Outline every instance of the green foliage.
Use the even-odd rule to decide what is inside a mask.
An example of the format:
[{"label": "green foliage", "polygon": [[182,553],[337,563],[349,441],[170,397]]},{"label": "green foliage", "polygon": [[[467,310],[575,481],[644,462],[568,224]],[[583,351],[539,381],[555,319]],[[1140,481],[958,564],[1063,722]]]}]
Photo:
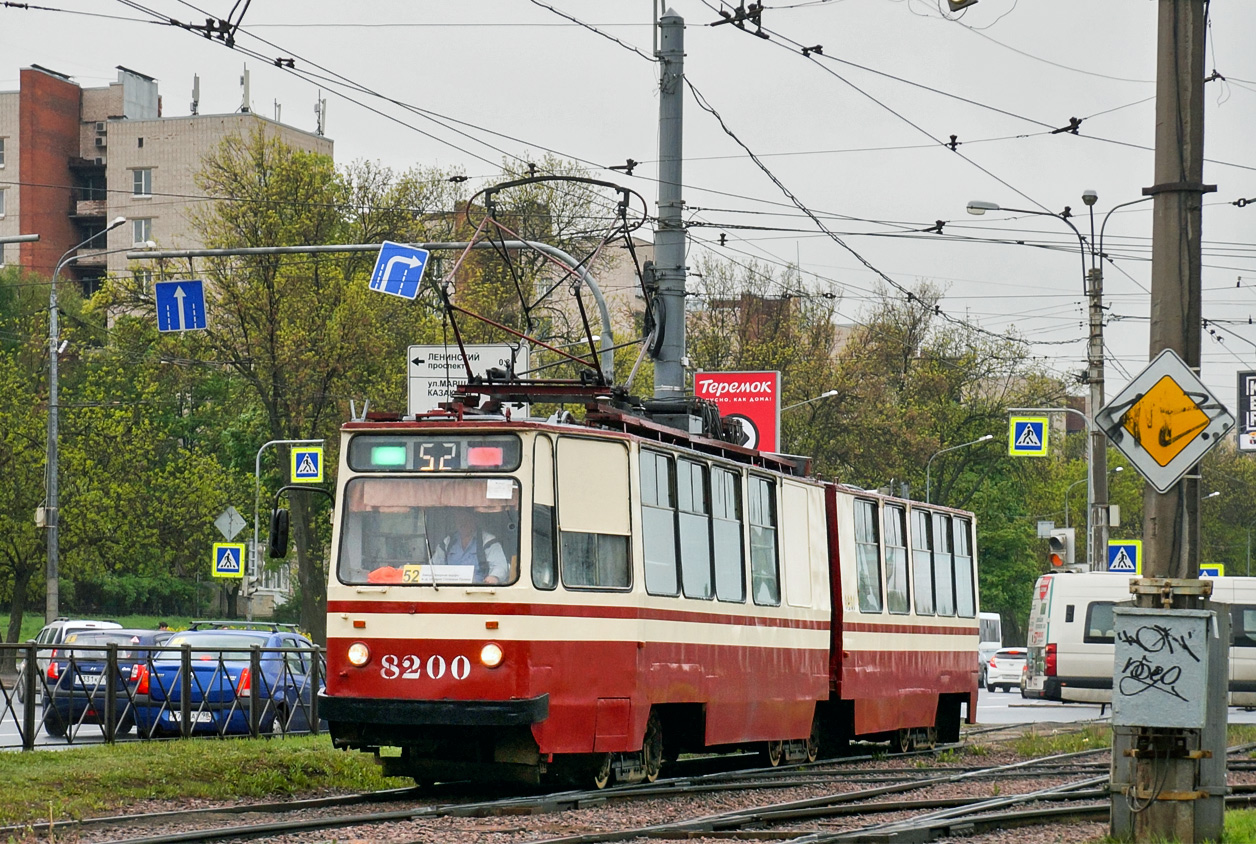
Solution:
[{"label": "green foliage", "polygon": [[1064,732],[1052,732],[1048,734],[1039,734],[1036,730],[1011,742],[1011,746],[1016,753],[1023,756],[1040,756],[1073,753],[1111,746],[1111,728],[1105,725],[1086,725],[1080,730],[1071,730]]}]

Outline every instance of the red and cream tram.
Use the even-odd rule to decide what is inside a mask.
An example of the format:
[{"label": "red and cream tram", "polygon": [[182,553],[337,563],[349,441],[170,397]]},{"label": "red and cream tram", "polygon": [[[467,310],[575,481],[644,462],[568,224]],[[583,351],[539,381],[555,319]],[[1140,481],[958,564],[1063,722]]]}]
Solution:
[{"label": "red and cream tram", "polygon": [[962,716],[974,720],[977,690],[977,594],[973,516],[805,477],[802,461],[688,434],[594,402],[585,424],[437,413],[411,421],[354,421],[343,426],[328,603],[328,673],[319,708],[337,746],[377,752],[390,772],[424,781],[466,777],[537,782],[549,777],[600,784],[656,778],[663,763],[683,752],[754,747],[769,763],[814,758],[821,746],[854,738],[956,741]]}]

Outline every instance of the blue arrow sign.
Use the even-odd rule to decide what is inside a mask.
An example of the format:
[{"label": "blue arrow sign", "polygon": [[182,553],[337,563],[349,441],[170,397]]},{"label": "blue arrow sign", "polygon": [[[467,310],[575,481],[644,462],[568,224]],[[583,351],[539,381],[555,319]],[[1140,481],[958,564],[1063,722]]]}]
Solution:
[{"label": "blue arrow sign", "polygon": [[154,291],[156,300],[157,324],[160,332],[173,332],[191,330],[204,330],[207,325],[204,285],[202,280],[176,280],[154,283]]},{"label": "blue arrow sign", "polygon": [[1141,556],[1142,544],[1141,540],[1110,540],[1108,548],[1108,572],[1132,574],[1141,574]]},{"label": "blue arrow sign", "polygon": [[245,550],[245,545],[241,543],[214,543],[213,548],[214,564],[213,577],[236,578],[242,578],[244,574]]},{"label": "blue arrow sign", "polygon": [[426,250],[402,244],[384,241],[371,276],[369,289],[409,299],[416,299],[423,275],[430,253]]}]

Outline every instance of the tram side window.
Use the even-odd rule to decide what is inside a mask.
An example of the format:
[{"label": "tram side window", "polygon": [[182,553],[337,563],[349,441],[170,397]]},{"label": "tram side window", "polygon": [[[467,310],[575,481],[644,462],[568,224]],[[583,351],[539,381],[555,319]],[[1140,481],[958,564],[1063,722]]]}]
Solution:
[{"label": "tram side window", "polygon": [[971,522],[967,519],[953,518],[953,549],[955,578],[956,614],[961,617],[970,618],[977,616],[972,552],[971,547]]},{"label": "tram side window", "polygon": [[532,552],[531,573],[534,587],[547,590],[554,589],[557,584],[557,559],[555,547],[556,536],[553,479],[553,444],[546,436],[537,436],[534,445],[534,499],[532,515]]},{"label": "tram side window", "polygon": [[775,484],[770,479],[751,477],[749,483],[749,501],[751,568],[751,586],[754,602],[759,605],[780,606],[780,585],[777,552],[777,515],[775,501]]},{"label": "tram side window", "polygon": [[932,535],[932,523],[929,512],[921,509],[913,509],[912,514],[912,550],[915,610],[917,614],[934,615],[932,563],[933,540]]},{"label": "tram side window", "polygon": [[880,613],[882,609],[880,546],[878,535],[876,502],[865,500],[856,500],[854,511],[856,570],[859,610],[866,613]]},{"label": "tram side window", "polygon": [[1083,637],[1084,643],[1102,643],[1113,644],[1115,639],[1114,602],[1107,602],[1097,601],[1089,604],[1086,611],[1085,626]]},{"label": "tram side window", "polygon": [[713,511],[712,533],[717,597],[721,602],[745,602],[745,585],[740,473],[715,467],[711,476],[712,507]]},{"label": "tram side window", "polygon": [[665,455],[642,449],[640,456],[640,480],[642,504],[642,528],[644,551],[644,571],[646,591],[651,595],[674,596],[679,592],[676,539],[676,518],[672,459]]},{"label": "tram side window", "polygon": [[955,615],[954,575],[951,536],[951,519],[947,514],[935,513],[933,517],[933,562],[935,609],[937,615],[950,616]]},{"label": "tram side window", "polygon": [[628,449],[624,443],[579,437],[561,437],[558,442],[558,515],[561,582],[568,588],[624,590],[631,587]]},{"label": "tram side window", "polygon": [[903,506],[887,505],[884,511],[884,536],[887,594],[887,603],[890,613],[905,614],[910,612],[907,544],[906,537],[906,514]]},{"label": "tram side window", "polygon": [[707,599],[713,597],[713,578],[711,564],[711,551],[709,501],[706,486],[707,470],[705,465],[686,460],[678,460],[677,493],[679,512],[682,588],[686,598]]}]

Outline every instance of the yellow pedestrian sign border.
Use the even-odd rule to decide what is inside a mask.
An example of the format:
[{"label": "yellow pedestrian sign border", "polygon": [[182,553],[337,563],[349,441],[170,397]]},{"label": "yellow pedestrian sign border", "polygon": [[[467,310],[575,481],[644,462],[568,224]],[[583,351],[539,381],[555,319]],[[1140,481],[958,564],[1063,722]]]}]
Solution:
[{"label": "yellow pedestrian sign border", "polygon": [[1235,419],[1176,352],[1166,348],[1111,401],[1095,415],[1095,424],[1160,494],[1167,492],[1235,426]]},{"label": "yellow pedestrian sign border", "polygon": [[1143,557],[1141,540],[1110,540],[1108,544],[1107,570],[1111,572],[1141,576]]},{"label": "yellow pedestrian sign border", "polygon": [[213,543],[213,576],[217,578],[243,578],[244,574],[246,545],[242,543]]},{"label": "yellow pedestrian sign border", "polygon": [[1200,568],[1200,578],[1211,577],[1221,577],[1225,576],[1225,566],[1221,563],[1201,563]]},{"label": "yellow pedestrian sign border", "polygon": [[290,475],[292,483],[321,483],[323,479],[323,451],[321,447],[313,446],[304,446],[291,449],[291,471]]},{"label": "yellow pedestrian sign border", "polygon": [[1047,456],[1049,430],[1049,417],[1027,417],[1010,417],[1009,432],[1009,456]]}]

